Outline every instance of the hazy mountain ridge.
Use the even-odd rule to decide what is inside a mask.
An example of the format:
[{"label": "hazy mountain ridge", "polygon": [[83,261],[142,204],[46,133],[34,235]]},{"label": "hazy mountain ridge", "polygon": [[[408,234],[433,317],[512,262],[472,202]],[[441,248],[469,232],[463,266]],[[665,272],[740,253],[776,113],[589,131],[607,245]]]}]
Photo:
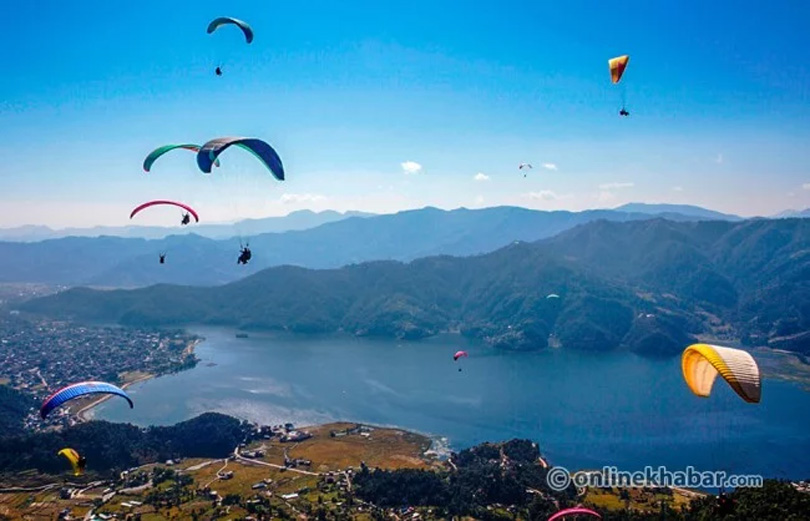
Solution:
[{"label": "hazy mountain ridge", "polygon": [[[236,266],[239,239],[213,240],[193,234],[172,236],[161,240],[127,239],[114,237],[57,239],[33,243],[0,243],[0,282],[39,282],[55,284],[136,287],[159,283],[198,285],[215,285],[234,281],[268,267],[288,264],[314,268],[334,268],[353,263],[385,259],[406,261],[428,256],[446,254],[459,256],[480,254],[496,250],[516,240],[533,241],[549,237],[578,225],[600,219],[619,221],[651,219],[652,215],[605,210],[545,212],[514,207],[499,207],[476,210],[462,209],[447,211],[429,208],[363,218],[351,217],[305,230],[249,236],[253,259],[248,266]],[[166,265],[156,262],[160,252],[167,252]],[[673,220],[695,220],[690,216],[677,215]]]},{"label": "hazy mountain ridge", "polygon": [[376,215],[370,213],[355,211],[340,212],[332,210],[317,212],[309,210],[297,210],[285,216],[254,219],[247,219],[231,224],[204,224],[187,228],[176,226],[169,227],[153,226],[97,226],[86,228],[72,227],[56,229],[41,225],[27,225],[10,228],[0,228],[0,241],[31,242],[70,237],[98,237],[109,236],[125,238],[160,239],[173,235],[193,234],[214,239],[225,239],[243,235],[253,235],[265,233],[280,233],[292,230],[302,230],[351,217],[366,217]]},{"label": "hazy mountain ridge", "polygon": [[[803,220],[679,223],[658,219],[622,223],[599,221],[579,226],[550,239],[533,243],[516,243],[488,254],[464,258],[436,256],[410,262],[380,261],[348,266],[342,269],[312,270],[289,266],[270,269],[225,286],[202,288],[162,285],[131,291],[122,290],[101,292],[81,288],[30,302],[22,309],[83,320],[115,321],[133,325],[169,325],[199,323],[306,332],[347,332],[352,334],[418,338],[453,330],[510,349],[535,349],[557,344],[570,348],[602,350],[624,348],[648,354],[674,354],[700,333],[731,342],[740,338],[746,343],[810,352],[810,224]],[[562,298],[546,298],[551,292]]]}]

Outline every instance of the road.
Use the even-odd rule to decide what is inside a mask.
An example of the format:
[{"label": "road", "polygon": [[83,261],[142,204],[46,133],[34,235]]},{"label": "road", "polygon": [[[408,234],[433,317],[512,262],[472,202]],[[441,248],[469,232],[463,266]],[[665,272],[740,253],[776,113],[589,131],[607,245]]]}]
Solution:
[{"label": "road", "polygon": [[301,474],[313,476],[319,476],[322,474],[314,472],[307,471],[290,467],[285,467],[282,465],[274,464],[259,460],[247,458],[240,455],[238,445],[234,450],[234,457],[241,462],[251,464],[255,464],[274,468],[278,469],[282,469],[286,468],[287,471],[300,473]]}]

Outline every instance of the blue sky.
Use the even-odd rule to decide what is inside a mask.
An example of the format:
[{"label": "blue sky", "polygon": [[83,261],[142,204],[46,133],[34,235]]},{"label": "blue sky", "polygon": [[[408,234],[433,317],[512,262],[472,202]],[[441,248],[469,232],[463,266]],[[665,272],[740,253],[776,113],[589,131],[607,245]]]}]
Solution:
[{"label": "blue sky", "polygon": [[[282,214],[301,208],[390,212],[429,205],[447,208],[509,204],[541,209],[612,207],[630,201],[690,203],[750,216],[810,206],[810,3],[802,1],[530,2],[369,1],[315,2],[156,2],[17,2],[7,7],[0,42],[5,50],[0,95],[0,188],[0,226],[34,223],[61,226],[126,223],[130,208],[151,198],[174,198],[194,204],[206,222]],[[276,183],[252,157],[237,150],[227,152],[214,176],[204,177],[195,170],[193,154],[179,151],[158,161],[150,175],[140,169],[144,155],[163,143],[201,142],[223,135],[257,136],[274,145],[284,161],[289,180]],[[609,80],[607,58],[626,53],[632,57],[623,81],[631,117],[620,119],[621,93]],[[206,35],[207,22],[222,15],[245,19],[256,29],[255,41],[248,46],[234,26]],[[176,224],[176,211],[142,213],[142,224]],[[516,166],[526,160],[536,167],[524,180]],[[222,63],[223,77],[212,73]]]}]

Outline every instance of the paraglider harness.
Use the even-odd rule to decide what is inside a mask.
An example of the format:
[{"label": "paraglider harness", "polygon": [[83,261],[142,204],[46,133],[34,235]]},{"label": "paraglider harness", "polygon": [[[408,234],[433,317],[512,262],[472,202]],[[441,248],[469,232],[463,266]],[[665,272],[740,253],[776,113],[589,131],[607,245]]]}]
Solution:
[{"label": "paraglider harness", "polygon": [[221,67],[217,66],[215,70],[215,74],[218,76],[222,76],[222,71]]},{"label": "paraglider harness", "polygon": [[620,116],[628,116],[629,114],[629,112],[625,110],[627,109],[622,108],[619,112]]},{"label": "paraglider harness", "polygon": [[247,264],[251,258],[252,254],[249,248],[249,243],[244,246],[240,245],[240,255],[237,261],[238,264]]},{"label": "paraglider harness", "polygon": [[186,211],[183,215],[181,222],[181,225],[185,225],[189,224],[190,220],[190,214],[187,212]]},{"label": "paraglider harness", "polygon": [[160,264],[164,264],[165,263],[165,259],[166,253],[160,253],[159,256],[159,260]]}]

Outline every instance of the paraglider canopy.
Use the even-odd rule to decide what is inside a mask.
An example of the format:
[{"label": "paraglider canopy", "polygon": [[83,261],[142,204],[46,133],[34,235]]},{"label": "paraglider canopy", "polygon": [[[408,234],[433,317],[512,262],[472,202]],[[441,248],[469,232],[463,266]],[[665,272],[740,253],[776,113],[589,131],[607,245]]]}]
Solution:
[{"label": "paraglider canopy", "polygon": [[83,473],[86,463],[86,459],[78,454],[74,449],[70,448],[62,448],[58,453],[58,455],[64,456],[70,463],[73,469],[74,475],[77,476],[81,475]]},{"label": "paraglider canopy", "polygon": [[[195,152],[199,152],[200,146],[195,144],[172,144],[170,145],[165,145],[157,148],[148,154],[143,163],[143,168],[145,172],[150,172],[150,170],[155,161],[162,156],[170,151],[177,149],[183,149]],[[220,166],[218,160],[214,165]]]},{"label": "paraglider canopy", "polygon": [[691,391],[698,396],[707,398],[710,394],[716,377],[719,373],[739,397],[750,403],[759,403],[761,398],[761,378],[759,369],[753,357],[744,350],[698,343],[688,346],[682,354],[682,370],[684,378]]},{"label": "paraglider canopy", "polygon": [[83,396],[91,394],[114,394],[123,397],[128,401],[130,408],[134,407],[132,400],[123,390],[116,386],[105,382],[90,381],[71,384],[58,390],[48,397],[43,403],[40,410],[40,414],[43,419],[53,410],[70,400]]},{"label": "paraglider canopy", "polygon": [[219,17],[210,22],[207,29],[207,33],[211,34],[223,25],[233,24],[240,28],[244,34],[247,43],[249,44],[253,41],[254,35],[252,28],[244,21],[230,17]]},{"label": "paraglider canopy", "polygon": [[453,357],[454,361],[456,361],[460,358],[464,357],[468,357],[468,353],[466,351],[460,350],[456,352]]},{"label": "paraglider canopy", "polygon": [[277,180],[282,181],[286,178],[282,162],[277,152],[266,142],[256,138],[236,137],[223,137],[211,140],[204,144],[197,154],[197,163],[201,171],[205,173],[210,173],[213,162],[226,150],[231,146],[236,145],[250,152],[266,166]]},{"label": "paraglider canopy", "polygon": [[549,517],[547,521],[554,521],[558,519],[562,519],[566,517],[571,516],[586,515],[595,517],[601,519],[601,515],[594,511],[583,507],[575,507],[573,508],[568,508],[557,512],[550,517]]},{"label": "paraglider canopy", "polygon": [[621,55],[623,56],[616,57],[609,60],[609,68],[611,76],[612,83],[616,84],[620,81],[629,61],[629,55]]},{"label": "paraglider canopy", "polygon": [[559,295],[554,293],[551,293],[546,296],[546,299],[559,299],[560,297]]},{"label": "paraglider canopy", "polygon": [[142,204],[131,211],[130,219],[143,210],[150,207],[160,205],[169,205],[178,207],[183,209],[193,216],[196,222],[199,222],[199,217],[195,210],[186,204],[179,202],[167,200],[154,200]]}]

